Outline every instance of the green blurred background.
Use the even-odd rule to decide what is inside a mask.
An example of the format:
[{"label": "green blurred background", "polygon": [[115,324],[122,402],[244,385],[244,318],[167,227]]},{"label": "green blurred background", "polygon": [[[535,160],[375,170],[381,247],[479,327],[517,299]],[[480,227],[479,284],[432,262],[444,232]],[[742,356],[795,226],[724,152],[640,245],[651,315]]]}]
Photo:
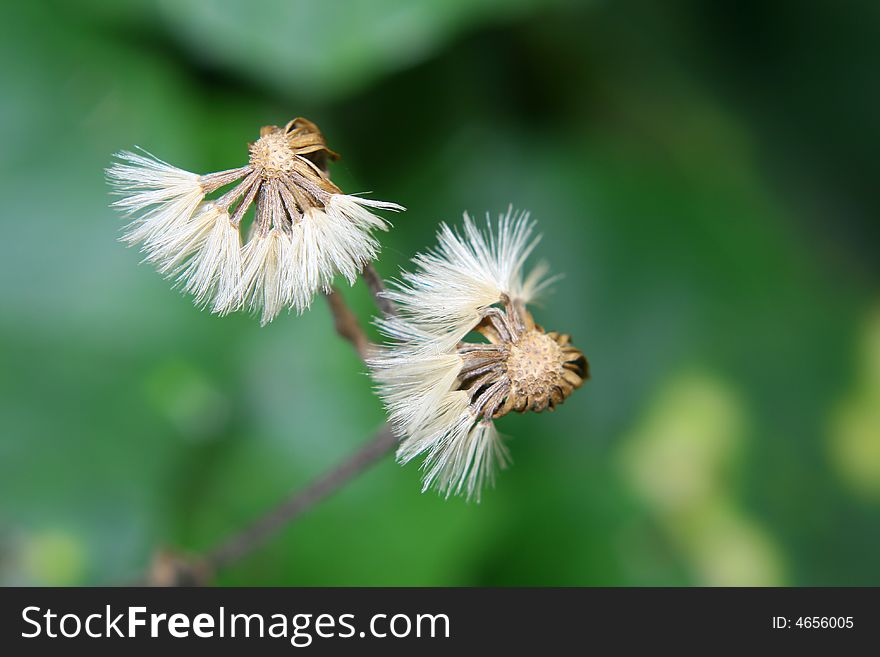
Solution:
[{"label": "green blurred background", "polygon": [[[545,236],[537,254],[565,275],[535,314],[546,327],[571,333],[592,363],[593,379],[555,413],[503,418],[515,463],[478,505],[419,492],[419,468],[385,461],[218,579],[221,584],[360,585],[880,585],[880,237],[877,153],[880,148],[880,6],[875,2],[583,2],[520,0],[273,2],[171,0],[112,3],[94,1],[7,4],[0,19],[0,177],[4,242],[0,268],[0,574],[2,584],[112,584],[137,578],[159,546],[202,551],[357,448],[384,419],[354,352],[336,337],[323,302],[303,317],[283,316],[264,329],[247,315],[221,319],[199,312],[118,239],[122,220],[111,211],[103,171],[113,152],[136,144],[181,167],[201,173],[241,165],[260,127],[303,115],[317,122],[343,159],[331,171],[342,188],[405,204],[376,267],[388,277],[431,242],[438,222],[514,206],[529,208]],[[360,283],[344,293],[365,318],[373,309]]]}]

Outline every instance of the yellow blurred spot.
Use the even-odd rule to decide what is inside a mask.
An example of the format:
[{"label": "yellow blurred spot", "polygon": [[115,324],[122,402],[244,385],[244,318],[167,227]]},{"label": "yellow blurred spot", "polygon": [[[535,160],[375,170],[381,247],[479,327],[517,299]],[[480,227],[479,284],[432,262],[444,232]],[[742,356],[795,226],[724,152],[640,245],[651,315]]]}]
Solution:
[{"label": "yellow blurred spot", "polygon": [[829,438],[831,458],[841,476],[854,491],[870,499],[880,500],[880,308],[868,319],[857,351],[859,370],[853,390],[842,400],[832,414]]},{"label": "yellow blurred spot", "polygon": [[697,530],[692,533],[685,546],[695,567],[700,583],[709,586],[766,586],[781,584],[782,565],[777,549],[768,536],[757,524],[728,501],[722,501],[711,512],[700,514],[696,519],[699,523]]},{"label": "yellow blurred spot", "polygon": [[746,412],[740,400],[719,379],[704,373],[688,373],[674,378],[662,387],[658,397],[624,445],[621,456],[624,476],[655,516],[658,523],[692,568],[694,578],[702,585],[741,586],[769,586],[782,584],[783,563],[770,536],[740,508],[732,482],[745,438]]},{"label": "yellow blurred spot", "polygon": [[38,585],[53,586],[67,586],[79,583],[84,579],[87,558],[85,547],[79,538],[62,530],[52,529],[27,537],[22,544],[21,565],[25,579]]},{"label": "yellow blurred spot", "polygon": [[726,470],[738,450],[742,428],[742,414],[737,402],[726,390],[713,380],[700,375],[689,374],[665,385],[640,427],[629,440],[624,455],[624,464],[631,481],[642,495],[664,512],[681,512],[713,495],[726,477]]}]

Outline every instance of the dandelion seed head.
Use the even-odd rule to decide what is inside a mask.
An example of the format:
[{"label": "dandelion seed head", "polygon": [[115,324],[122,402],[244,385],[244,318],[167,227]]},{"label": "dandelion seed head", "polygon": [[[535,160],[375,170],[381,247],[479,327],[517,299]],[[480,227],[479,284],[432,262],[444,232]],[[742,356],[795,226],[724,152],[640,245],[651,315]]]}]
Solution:
[{"label": "dandelion seed head", "polygon": [[539,266],[524,276],[525,261],[538,242],[527,214],[509,211],[482,231],[467,214],[461,231],[442,224],[436,248],[414,257],[415,271],[403,274],[386,296],[397,304],[399,315],[376,322],[388,341],[367,360],[393,426],[401,441],[397,459],[404,463],[423,455],[424,489],[435,487],[444,495],[461,494],[477,500],[483,487],[494,483],[494,472],[510,463],[509,453],[493,421],[511,412],[553,410],[589,377],[588,362],[580,350],[571,345],[569,335],[546,331],[536,323],[527,306],[549,283],[546,266]]},{"label": "dandelion seed head", "polygon": [[[327,174],[327,162],[337,158],[314,123],[298,117],[283,127],[264,126],[258,139],[249,146],[248,164],[238,168],[201,175],[179,169],[147,153],[121,152],[106,173],[108,181],[119,198],[112,205],[130,219],[122,240],[140,246],[147,261],[153,263],[160,273],[173,278],[182,290],[192,295],[196,304],[222,315],[244,308],[259,314],[264,325],[286,308],[300,313],[308,309],[316,293],[329,290],[336,275],[341,274],[352,285],[363,267],[377,256],[380,243],[370,234],[375,230],[387,230],[388,224],[372,210],[403,211],[402,205],[344,195]],[[254,218],[246,239],[242,239],[242,222],[251,207],[255,207]]]}]

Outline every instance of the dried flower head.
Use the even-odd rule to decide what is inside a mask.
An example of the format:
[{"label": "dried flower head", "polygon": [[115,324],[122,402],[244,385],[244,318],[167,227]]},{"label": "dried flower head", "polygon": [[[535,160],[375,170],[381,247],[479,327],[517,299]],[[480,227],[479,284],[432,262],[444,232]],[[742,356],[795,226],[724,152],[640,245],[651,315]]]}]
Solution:
[{"label": "dried flower head", "polygon": [[[249,147],[249,164],[240,168],[202,175],[181,170],[146,153],[121,152],[107,172],[108,181],[121,196],[113,205],[132,218],[123,239],[130,244],[140,244],[147,260],[155,264],[160,272],[171,277],[200,304],[221,315],[246,307],[262,313],[262,324],[270,321],[286,306],[304,312],[318,290],[328,291],[335,274],[340,273],[353,284],[364,265],[376,257],[380,246],[370,233],[373,229],[387,230],[387,223],[370,210],[375,209],[402,211],[400,205],[343,194],[326,173],[327,161],[339,157],[328,148],[316,124],[298,117],[282,128],[270,126],[261,129],[260,138]],[[242,244],[242,222],[250,206],[255,206],[253,221]],[[208,196],[231,185],[231,189],[208,201]]]},{"label": "dried flower head", "polygon": [[398,315],[376,321],[391,343],[376,350],[368,361],[397,435],[402,439],[397,458],[404,463],[424,454],[424,491],[433,485],[448,496],[453,493],[479,498],[481,487],[493,480],[495,468],[506,466],[510,456],[492,421],[510,412],[543,411],[562,403],[589,376],[587,359],[571,343],[568,335],[546,331],[536,324],[526,305],[550,282],[542,265],[523,278],[523,265],[539,239],[532,239],[533,226],[526,213],[507,212],[494,227],[488,217],[484,234],[465,213],[463,234],[441,225],[437,249],[415,256],[416,272],[404,272],[394,289],[384,294],[397,304]]}]

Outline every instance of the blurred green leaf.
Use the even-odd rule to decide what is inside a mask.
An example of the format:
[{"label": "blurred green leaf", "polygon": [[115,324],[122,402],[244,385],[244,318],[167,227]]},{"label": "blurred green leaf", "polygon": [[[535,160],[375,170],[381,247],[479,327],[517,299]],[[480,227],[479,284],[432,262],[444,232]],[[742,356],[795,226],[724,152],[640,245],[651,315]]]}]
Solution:
[{"label": "blurred green leaf", "polygon": [[380,76],[413,66],[436,52],[462,32],[484,23],[501,23],[521,18],[529,12],[547,4],[541,0],[445,0],[441,2],[409,2],[398,0],[355,0],[343,3],[302,0],[264,0],[256,3],[243,0],[174,0],[161,3],[169,23],[183,46],[211,65],[229,69],[289,97],[333,98],[361,89]]}]

